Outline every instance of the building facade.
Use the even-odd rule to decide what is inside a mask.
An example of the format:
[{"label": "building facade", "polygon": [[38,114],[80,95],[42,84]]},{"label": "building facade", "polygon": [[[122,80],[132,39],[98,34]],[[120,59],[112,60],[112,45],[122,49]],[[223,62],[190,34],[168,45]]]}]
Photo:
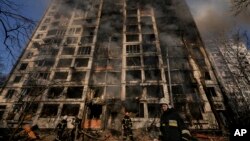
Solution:
[{"label": "building facade", "polygon": [[169,103],[177,109],[185,119],[192,129],[220,129],[223,125],[222,119],[225,108],[221,90],[207,54],[204,48],[192,17],[184,0],[170,0],[166,1],[156,0],[152,1],[116,0],[53,0],[33,35],[25,50],[11,74],[5,87],[1,91],[0,100],[1,114],[1,128],[14,128],[20,123],[36,124],[42,129],[54,128],[63,116],[67,115],[69,119],[76,117],[81,118],[83,122],[82,127],[94,129],[121,129],[121,120],[125,111],[130,111],[135,128],[148,127],[159,118],[160,108],[158,103],[160,98],[164,97],[168,99]]}]

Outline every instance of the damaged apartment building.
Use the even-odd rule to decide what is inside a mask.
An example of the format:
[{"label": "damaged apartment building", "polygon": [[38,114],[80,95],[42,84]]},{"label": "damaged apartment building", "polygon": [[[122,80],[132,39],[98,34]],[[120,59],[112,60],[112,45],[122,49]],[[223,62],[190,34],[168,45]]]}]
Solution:
[{"label": "damaged apartment building", "polygon": [[102,130],[108,129],[121,130],[121,121],[126,110],[131,113],[134,130],[150,126],[154,121],[159,121],[160,113],[159,100],[164,97],[179,111],[191,129],[200,130],[220,130],[224,125],[224,118],[225,108],[222,93],[208,57],[192,17],[184,0],[56,0],[52,1],[45,14],[12,72],[5,86],[1,91],[0,100],[0,108],[1,128],[16,128],[19,123],[37,125],[41,129],[54,129],[63,116],[67,115],[69,119],[75,117],[82,119],[81,127],[85,129]]}]

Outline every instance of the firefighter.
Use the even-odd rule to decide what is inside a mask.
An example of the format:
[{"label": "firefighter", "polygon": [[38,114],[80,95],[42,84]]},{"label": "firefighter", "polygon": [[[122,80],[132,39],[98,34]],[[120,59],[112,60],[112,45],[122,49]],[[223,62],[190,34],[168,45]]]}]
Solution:
[{"label": "firefighter", "polygon": [[161,101],[160,102],[162,109],[163,112],[160,119],[160,126],[161,134],[162,134],[160,138],[161,141],[187,141],[191,140],[191,136],[189,130],[187,130],[186,125],[185,127],[184,121],[181,117],[175,110],[176,109],[172,108],[171,107],[168,103],[167,99],[163,98],[159,100]]},{"label": "firefighter", "polygon": [[128,139],[126,138],[129,137],[131,141],[134,141],[133,137],[132,128],[132,121],[129,115],[129,112],[126,112],[124,117],[122,121],[123,133],[123,139],[124,141]]},{"label": "firefighter", "polygon": [[64,116],[60,122],[60,124],[59,122],[57,126],[56,127],[57,131],[57,135],[56,140],[59,141],[63,139],[63,134],[67,126],[67,116]]}]

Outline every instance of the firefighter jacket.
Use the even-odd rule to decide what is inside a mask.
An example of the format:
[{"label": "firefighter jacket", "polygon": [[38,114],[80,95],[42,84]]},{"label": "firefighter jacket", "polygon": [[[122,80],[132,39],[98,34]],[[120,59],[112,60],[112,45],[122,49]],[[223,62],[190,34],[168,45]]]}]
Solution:
[{"label": "firefighter jacket", "polygon": [[177,112],[172,108],[164,112],[163,113],[160,119],[160,129],[162,134],[161,139],[163,141],[181,141],[182,135],[181,137],[182,131],[184,128],[185,130],[185,125],[183,120]]},{"label": "firefighter jacket", "polygon": [[125,115],[122,121],[122,125],[124,130],[131,130],[132,128],[132,121],[129,116],[127,116]]}]

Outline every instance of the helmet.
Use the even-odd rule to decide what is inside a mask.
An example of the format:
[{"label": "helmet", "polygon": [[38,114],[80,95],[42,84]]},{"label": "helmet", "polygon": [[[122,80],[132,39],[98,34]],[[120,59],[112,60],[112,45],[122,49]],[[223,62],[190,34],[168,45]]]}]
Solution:
[{"label": "helmet", "polygon": [[167,99],[165,98],[161,98],[159,103],[161,104],[165,104],[169,105],[169,103]]},{"label": "helmet", "polygon": [[65,120],[68,118],[66,114],[65,117],[64,115],[62,119]]}]

